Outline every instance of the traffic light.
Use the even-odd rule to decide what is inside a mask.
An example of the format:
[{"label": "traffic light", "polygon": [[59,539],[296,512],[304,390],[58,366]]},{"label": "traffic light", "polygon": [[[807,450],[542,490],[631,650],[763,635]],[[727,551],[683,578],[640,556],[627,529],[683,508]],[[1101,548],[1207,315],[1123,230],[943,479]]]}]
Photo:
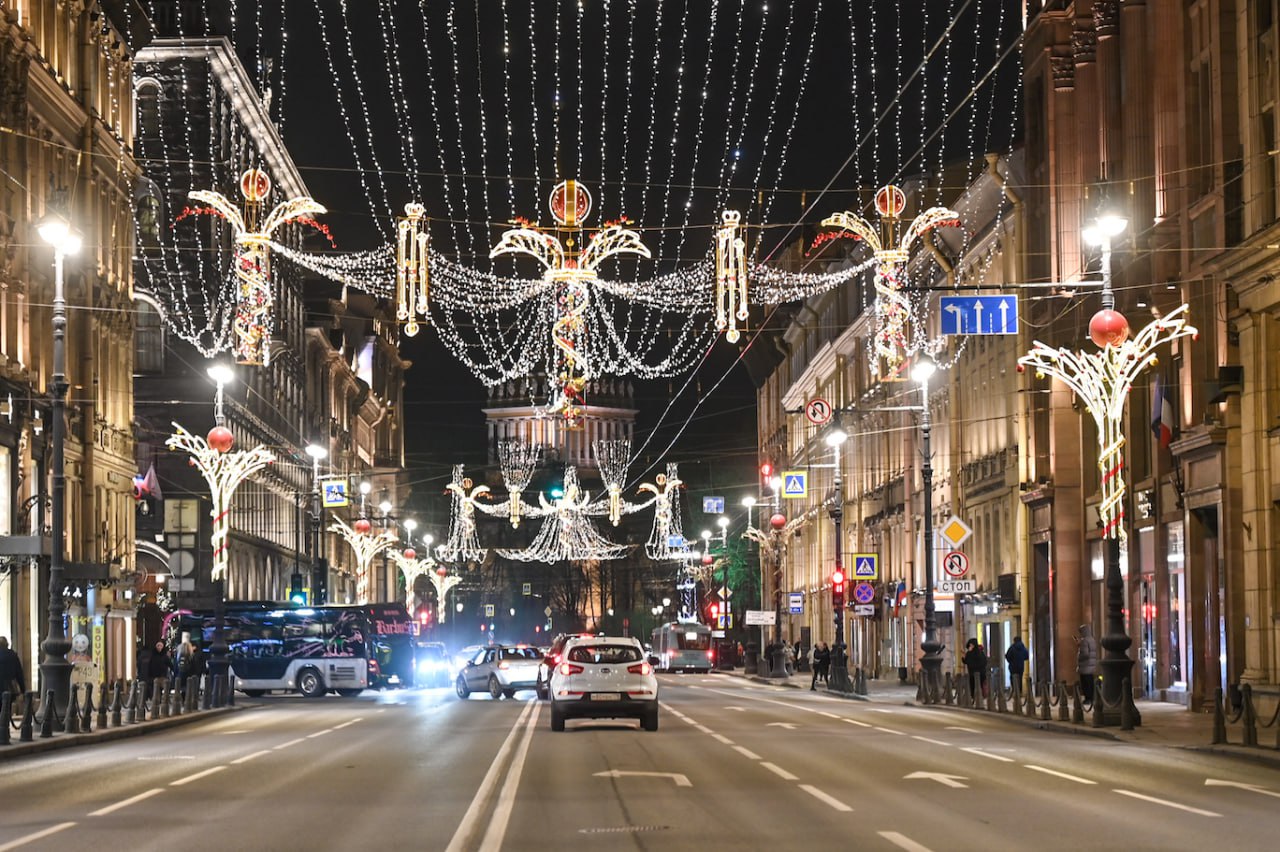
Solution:
[{"label": "traffic light", "polygon": [[835,570],[831,576],[833,608],[839,610],[843,609],[845,602],[845,574],[840,570]]},{"label": "traffic light", "polygon": [[710,603],[710,609],[711,619],[713,623],[717,622],[719,613],[719,603]]},{"label": "traffic light", "polygon": [[290,602],[295,605],[302,606],[307,604],[307,595],[303,585],[303,575],[299,572],[294,572],[291,577],[291,589],[289,597]]},{"label": "traffic light", "polygon": [[327,590],[327,583],[329,571],[328,560],[322,557],[317,560],[312,569],[311,601],[315,604],[323,604],[328,601]]},{"label": "traffic light", "polygon": [[770,461],[765,461],[760,466],[760,472],[762,480],[766,483],[770,480],[774,472],[774,468]]}]

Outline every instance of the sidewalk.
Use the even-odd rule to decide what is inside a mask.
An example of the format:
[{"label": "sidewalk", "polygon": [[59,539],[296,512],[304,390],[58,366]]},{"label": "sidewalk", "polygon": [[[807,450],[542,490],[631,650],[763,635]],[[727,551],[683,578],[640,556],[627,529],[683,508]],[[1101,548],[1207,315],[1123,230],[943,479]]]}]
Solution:
[{"label": "sidewalk", "polygon": [[235,706],[223,707],[184,713],[179,716],[175,716],[95,730],[87,733],[68,734],[59,732],[49,739],[41,739],[37,723],[35,730],[35,739],[30,742],[18,742],[18,729],[12,729],[11,745],[0,745],[0,761],[46,752],[141,736],[150,733],[213,718],[223,714],[250,707],[255,705],[238,702]]},{"label": "sidewalk", "polygon": [[[1117,741],[1176,748],[1234,756],[1280,769],[1280,750],[1274,748],[1276,729],[1258,729],[1260,746],[1249,748],[1236,744],[1212,745],[1213,714],[1192,712],[1181,704],[1140,700],[1135,704],[1141,715],[1142,724],[1133,731],[1121,731],[1119,727],[1093,728],[1088,719],[1082,724],[1057,721],[1057,707],[1052,721],[1006,713],[993,713],[984,709],[971,709],[945,705],[932,705],[929,709],[961,714],[984,714],[1011,723],[1059,733],[1099,737]],[[869,680],[867,682],[868,696],[833,693],[819,685],[818,692],[851,700],[883,704],[918,706],[916,685],[895,680]],[[786,678],[771,678],[758,675],[747,675],[740,668],[719,673],[770,685],[809,691],[813,673],[798,673]],[[1240,743],[1241,729],[1238,725],[1228,725],[1228,739],[1234,743]]]}]

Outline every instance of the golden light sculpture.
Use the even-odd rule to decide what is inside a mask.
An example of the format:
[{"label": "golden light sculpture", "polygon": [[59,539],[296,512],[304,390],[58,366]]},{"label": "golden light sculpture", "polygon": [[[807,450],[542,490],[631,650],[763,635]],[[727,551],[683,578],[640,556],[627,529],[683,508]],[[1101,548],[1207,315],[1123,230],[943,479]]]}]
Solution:
[{"label": "golden light sculpture", "polygon": [[941,206],[929,208],[918,215],[899,236],[900,219],[906,206],[906,195],[898,186],[888,185],[878,190],[874,201],[881,220],[878,229],[859,215],[846,211],[833,214],[822,221],[823,227],[838,227],[861,239],[870,247],[877,262],[874,285],[877,292],[876,309],[876,329],[873,339],[874,358],[872,364],[874,375],[878,378],[894,375],[899,371],[908,353],[907,324],[913,320],[911,303],[902,291],[901,271],[907,262],[913,245],[923,235],[936,227],[960,225],[960,216],[956,211]]},{"label": "golden light sculpture", "polygon": [[414,337],[419,329],[418,318],[429,319],[428,296],[429,281],[428,264],[429,239],[427,230],[424,226],[425,208],[422,204],[409,203],[405,205],[405,216],[397,219],[396,307],[397,318],[404,326],[405,336]]},{"label": "golden light sculpture", "polygon": [[556,316],[551,329],[551,341],[558,358],[554,370],[561,390],[547,412],[562,415],[567,427],[572,428],[580,424],[582,393],[587,383],[597,375],[586,355],[587,315],[591,285],[598,280],[598,269],[606,258],[622,254],[630,254],[648,258],[652,256],[636,231],[624,227],[626,220],[606,224],[589,239],[581,250],[577,249],[582,223],[590,212],[591,198],[585,187],[572,179],[556,184],[549,199],[550,210],[564,239],[527,224],[505,231],[489,256],[524,254],[534,257],[544,267],[543,280],[557,286]]},{"label": "golden light sculpture", "polygon": [[362,532],[349,526],[341,518],[334,516],[328,530],[338,534],[349,544],[355,554],[357,565],[356,604],[370,603],[371,571],[372,563],[377,554],[394,546],[397,540],[396,535],[389,530]]},{"label": "golden light sculpture", "polygon": [[738,323],[742,322],[745,331],[745,322],[748,318],[748,277],[746,261],[745,240],[741,233],[740,212],[733,210],[722,211],[722,224],[717,228],[715,259],[715,299],[716,327],[718,331],[725,331],[726,340],[732,344],[740,338]]},{"label": "golden light sculpture", "polygon": [[309,197],[299,197],[280,202],[262,219],[263,204],[271,192],[271,179],[261,169],[249,169],[240,176],[239,187],[245,203],[243,213],[223,194],[210,190],[196,190],[188,193],[188,198],[208,204],[208,208],[190,212],[208,212],[223,217],[232,227],[236,249],[233,265],[238,295],[233,324],[233,351],[238,364],[266,365],[270,358],[269,342],[273,324],[273,298],[270,274],[270,245],[273,232],[285,223],[302,222],[318,226],[310,217],[325,213],[327,209]]}]

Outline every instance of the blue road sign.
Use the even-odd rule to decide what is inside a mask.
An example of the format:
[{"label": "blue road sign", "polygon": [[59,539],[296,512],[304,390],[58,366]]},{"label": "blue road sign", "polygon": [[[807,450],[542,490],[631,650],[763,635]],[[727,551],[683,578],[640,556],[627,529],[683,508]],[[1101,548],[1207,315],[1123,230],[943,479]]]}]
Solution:
[{"label": "blue road sign", "polygon": [[686,546],[687,542],[683,536],[684,535],[667,535],[666,544],[669,549],[681,549]]},{"label": "blue road sign", "polygon": [[858,582],[854,588],[854,598],[858,603],[865,604],[871,603],[874,599],[875,592],[873,587],[870,583],[864,582]]},{"label": "blue road sign", "polygon": [[878,579],[878,554],[866,553],[853,554],[854,566],[853,579],[858,580],[873,580]]},{"label": "blue road sign", "polygon": [[807,497],[807,471],[799,470],[783,471],[783,499],[795,499]]},{"label": "blue road sign", "polygon": [[941,327],[943,335],[997,335],[1016,334],[1018,330],[1018,302],[1016,294],[979,296],[944,296],[940,298]]},{"label": "blue road sign", "polygon": [[703,496],[703,512],[706,514],[723,514],[725,509],[725,498],[722,496]]},{"label": "blue road sign", "polygon": [[789,593],[789,612],[792,614],[803,614],[803,593],[797,592]]}]

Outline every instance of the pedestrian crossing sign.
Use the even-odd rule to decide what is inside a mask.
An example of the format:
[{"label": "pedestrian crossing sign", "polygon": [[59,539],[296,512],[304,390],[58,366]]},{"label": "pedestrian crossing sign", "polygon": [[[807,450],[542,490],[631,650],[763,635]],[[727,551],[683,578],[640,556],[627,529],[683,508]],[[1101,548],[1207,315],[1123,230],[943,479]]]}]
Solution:
[{"label": "pedestrian crossing sign", "polygon": [[783,497],[787,499],[798,499],[807,497],[807,471],[801,470],[794,470],[782,472],[783,486]]},{"label": "pedestrian crossing sign", "polygon": [[348,481],[344,478],[328,478],[321,481],[323,500],[323,507],[328,508],[346,507],[349,503],[348,496]]},{"label": "pedestrian crossing sign", "polygon": [[878,554],[872,553],[859,553],[853,555],[854,564],[853,579],[861,581],[878,579]]}]

